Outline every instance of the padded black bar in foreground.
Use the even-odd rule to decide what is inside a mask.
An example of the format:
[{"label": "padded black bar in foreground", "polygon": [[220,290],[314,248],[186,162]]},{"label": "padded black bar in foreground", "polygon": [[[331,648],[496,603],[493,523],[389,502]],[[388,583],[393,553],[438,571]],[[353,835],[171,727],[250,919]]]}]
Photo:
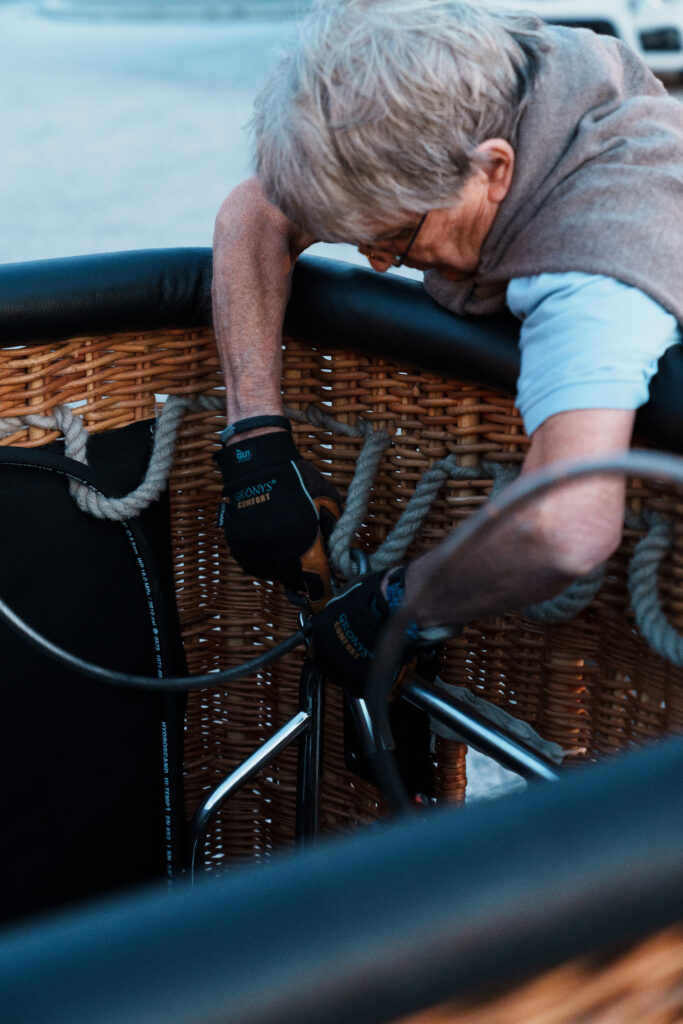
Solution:
[{"label": "padded black bar in foreground", "polygon": [[134,899],[109,902],[42,925],[6,933],[0,945],[0,1001],[5,1019],[13,1024],[248,1024],[378,1024],[454,996],[529,976],[573,956],[637,939],[683,918],[683,807],[679,786],[683,773],[683,739],[678,738],[607,763],[573,772],[558,782],[461,811],[453,808],[421,815],[320,845],[310,852],[282,856],[270,867],[238,871],[222,880],[170,892],[148,891]]}]

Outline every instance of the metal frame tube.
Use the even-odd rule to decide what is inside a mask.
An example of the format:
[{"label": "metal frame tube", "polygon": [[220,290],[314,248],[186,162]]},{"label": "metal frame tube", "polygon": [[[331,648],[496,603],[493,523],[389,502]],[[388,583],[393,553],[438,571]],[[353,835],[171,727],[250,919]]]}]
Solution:
[{"label": "metal frame tube", "polygon": [[530,782],[555,781],[561,777],[557,769],[539,755],[512,738],[479,715],[475,709],[462,709],[449,699],[448,695],[426,681],[411,680],[403,689],[402,696],[440,722],[458,732],[469,745],[493,759],[503,767],[518,774]]},{"label": "metal frame tube", "polygon": [[310,715],[305,711],[300,711],[231,773],[217,788],[213,790],[195,812],[190,827],[190,874],[194,878],[195,868],[204,866],[203,840],[208,825],[226,799],[237,791],[251,778],[259,772],[283,750],[309,727]]}]

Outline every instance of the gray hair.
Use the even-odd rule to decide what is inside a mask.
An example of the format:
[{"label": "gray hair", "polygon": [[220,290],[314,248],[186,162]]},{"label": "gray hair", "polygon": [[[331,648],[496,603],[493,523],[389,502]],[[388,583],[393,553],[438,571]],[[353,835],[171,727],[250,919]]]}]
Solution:
[{"label": "gray hair", "polygon": [[296,44],[257,98],[251,124],[255,146],[255,170],[267,196],[300,229],[328,241],[372,242],[372,225],[393,224],[453,201],[476,167],[472,151],[487,138],[500,137],[514,144],[515,132],[548,41],[545,28],[537,18],[459,0],[320,0],[303,23]]}]

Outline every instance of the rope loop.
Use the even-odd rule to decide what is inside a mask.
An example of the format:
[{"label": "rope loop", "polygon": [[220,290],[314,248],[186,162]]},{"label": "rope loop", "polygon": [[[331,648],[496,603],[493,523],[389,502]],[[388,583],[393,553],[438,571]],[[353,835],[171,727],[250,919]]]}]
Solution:
[{"label": "rope loop", "polygon": [[517,467],[507,467],[499,463],[482,461],[478,466],[465,466],[458,464],[456,454],[450,454],[432,465],[423,475],[394,527],[376,551],[370,555],[370,566],[373,571],[388,568],[400,562],[415,537],[418,533],[444,483],[448,480],[470,480],[488,476],[494,480],[494,493],[515,478],[518,472]]},{"label": "rope loop", "polygon": [[56,419],[54,415],[36,414],[26,414],[22,416],[12,417],[3,417],[0,421],[0,439],[8,437],[28,427],[34,427],[46,430],[59,430]]},{"label": "rope loop", "polygon": [[[157,422],[152,452],[144,478],[137,488],[121,498],[106,497],[87,485],[72,481],[70,486],[71,492],[80,509],[97,518],[120,521],[137,516],[158,499],[166,488],[174,456],[175,443],[178,430],[184,416],[189,411],[201,411],[221,408],[221,400],[213,396],[169,396],[163,406]],[[84,455],[87,432],[81,421],[82,434],[75,432],[70,436],[65,433],[65,452],[68,456],[85,462],[85,458],[78,458],[82,446]]]},{"label": "rope loop", "polygon": [[629,565],[628,584],[635,619],[639,630],[653,650],[678,667],[683,667],[683,637],[668,621],[664,612],[659,594],[658,583],[659,570],[663,560],[671,550],[675,537],[673,523],[650,508],[643,515],[649,528],[647,534],[637,543]]},{"label": "rope loop", "polygon": [[576,579],[562,593],[530,607],[524,610],[525,616],[540,624],[554,624],[569,621],[586,608],[597,595],[602,587],[605,577],[605,565],[603,564],[586,576]]},{"label": "rope loop", "polygon": [[[70,493],[81,510],[96,518],[120,521],[137,516],[160,497],[166,487],[173,459],[177,431],[186,412],[220,409],[224,403],[216,396],[169,396],[160,414],[155,432],[152,454],[143,480],[131,493],[119,498],[107,497],[88,485],[72,480],[69,485]],[[0,436],[5,437],[27,426],[59,431],[64,437],[66,456],[87,466],[87,445],[89,434],[82,418],[66,405],[55,405],[51,415],[28,414],[20,417],[10,417],[0,420]]]},{"label": "rope loop", "polygon": [[[650,647],[677,666],[683,667],[683,638],[666,619],[658,592],[658,574],[662,561],[672,548],[674,537],[673,523],[650,508],[637,515],[627,508],[624,522],[629,529],[647,528],[648,532],[637,544],[629,567],[628,584],[637,626]],[[321,407],[310,405],[303,411],[285,407],[285,412],[291,419],[350,437],[365,439],[348,490],[345,508],[329,539],[330,561],[337,575],[350,580],[360,571],[350,554],[367,512],[372,487],[382,455],[392,443],[390,435],[359,416],[355,423],[342,423]],[[143,481],[132,492],[120,498],[106,497],[90,486],[72,480],[68,486],[79,508],[97,518],[119,521],[137,516],[163,493],[170,473],[178,430],[186,412],[217,411],[224,408],[224,399],[219,395],[169,396],[157,420],[152,453]],[[483,476],[493,478],[492,497],[517,477],[519,466],[483,460],[476,466],[460,466],[454,453],[434,463],[422,476],[391,532],[369,557],[371,571],[387,569],[401,561],[422,525],[446,480],[474,480]],[[88,432],[81,417],[66,405],[56,405],[51,415],[37,414],[0,418],[0,439],[29,426],[58,431],[64,436],[66,456],[87,466]],[[529,608],[523,613],[539,623],[554,623],[571,620],[593,600],[604,582],[604,565],[573,583],[562,594]]]}]

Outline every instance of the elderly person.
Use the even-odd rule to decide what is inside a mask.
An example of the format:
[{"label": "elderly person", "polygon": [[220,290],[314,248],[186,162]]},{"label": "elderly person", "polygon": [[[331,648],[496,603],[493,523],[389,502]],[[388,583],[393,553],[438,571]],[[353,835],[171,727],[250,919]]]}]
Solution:
[{"label": "elderly person", "polygon": [[[247,571],[301,587],[300,559],[335,513],[335,494],[297,453],[281,412],[281,330],[292,268],[299,254],[316,240],[352,242],[379,273],[402,263],[425,271],[425,286],[433,298],[457,314],[487,314],[508,307],[520,321],[521,370],[517,399],[531,441],[524,473],[566,458],[619,452],[629,447],[637,407],[646,402],[649,382],[666,347],[680,342],[679,324],[683,319],[683,109],[622,43],[584,31],[545,26],[534,18],[455,0],[326,0],[313,11],[292,51],[255,103],[256,176],[229,195],[217,218],[214,254],[214,319],[226,382],[229,425],[219,458],[228,498],[226,532],[233,554]],[[603,562],[621,541],[625,483],[615,478],[600,477],[570,484],[508,520],[476,562],[439,575],[418,611],[418,628],[452,625],[546,599]],[[314,632],[314,645],[341,678],[360,678],[382,621],[429,576],[439,550],[402,567],[364,577],[324,608]]]}]

